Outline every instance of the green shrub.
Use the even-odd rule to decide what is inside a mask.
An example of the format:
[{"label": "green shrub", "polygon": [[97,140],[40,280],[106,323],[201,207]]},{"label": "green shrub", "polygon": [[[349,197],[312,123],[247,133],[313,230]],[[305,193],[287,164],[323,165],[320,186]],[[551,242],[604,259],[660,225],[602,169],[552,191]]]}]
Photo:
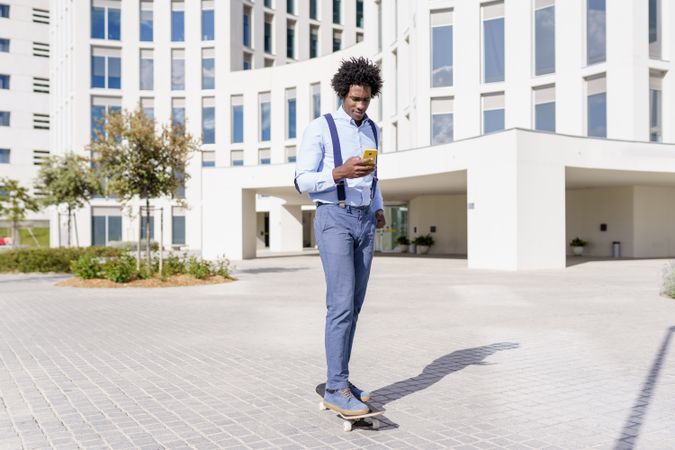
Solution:
[{"label": "green shrub", "polygon": [[212,272],[213,274],[222,276],[223,278],[230,279],[230,261],[224,257],[219,257],[212,265]]},{"label": "green shrub", "polygon": [[[111,241],[107,244],[111,247],[128,251],[136,251],[138,245],[137,241]],[[150,243],[151,251],[159,251],[159,245],[157,241],[151,240]],[[144,238],[141,242],[141,251],[145,252],[146,246],[146,242]]]},{"label": "green shrub", "polygon": [[22,272],[26,273],[35,272],[44,272],[71,273],[71,262],[76,261],[83,255],[89,255],[100,258],[119,256],[124,254],[124,250],[107,247],[62,247],[58,248],[23,248],[4,251],[0,251],[0,272]]},{"label": "green shrub", "polygon": [[199,279],[203,279],[209,277],[212,273],[211,267],[208,262],[194,257],[190,257],[188,264],[188,273],[195,278]]},{"label": "green shrub", "polygon": [[673,262],[668,263],[664,269],[663,273],[662,294],[675,299],[675,261],[671,261]]},{"label": "green shrub", "polygon": [[103,267],[105,278],[116,283],[124,283],[131,280],[137,276],[136,267],[136,259],[130,256],[124,255],[125,256],[114,257],[106,262]]},{"label": "green shrub", "polygon": [[416,237],[413,241],[414,244],[421,246],[431,246],[434,244],[434,240],[432,236],[429,234],[425,235],[423,235]]},{"label": "green shrub", "polygon": [[163,263],[163,270],[162,277],[169,277],[174,275],[183,274],[187,273],[187,268],[186,255],[180,256],[173,254],[169,254],[165,261]]},{"label": "green shrub", "polygon": [[[146,260],[142,260],[139,265],[139,269],[136,275],[138,279],[151,279],[156,271],[152,269],[154,264],[148,265]],[[135,266],[136,264],[136,259],[132,258]]]},{"label": "green shrub", "polygon": [[96,257],[91,254],[83,254],[76,260],[70,262],[71,272],[76,276],[83,279],[92,279],[100,277],[101,269],[101,265],[98,257]]},{"label": "green shrub", "polygon": [[410,244],[410,240],[404,235],[400,235],[396,240],[397,244],[402,245],[408,245]]}]

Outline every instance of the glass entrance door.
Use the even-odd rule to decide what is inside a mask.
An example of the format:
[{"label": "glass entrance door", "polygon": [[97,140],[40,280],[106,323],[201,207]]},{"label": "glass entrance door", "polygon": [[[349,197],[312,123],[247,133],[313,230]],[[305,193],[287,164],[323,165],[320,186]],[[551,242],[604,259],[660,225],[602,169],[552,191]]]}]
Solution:
[{"label": "glass entrance door", "polygon": [[387,252],[393,252],[397,246],[396,240],[399,236],[407,234],[408,214],[408,210],[407,205],[400,205],[396,206],[384,206],[384,213],[387,225],[382,229],[377,230],[375,246],[376,251]]}]

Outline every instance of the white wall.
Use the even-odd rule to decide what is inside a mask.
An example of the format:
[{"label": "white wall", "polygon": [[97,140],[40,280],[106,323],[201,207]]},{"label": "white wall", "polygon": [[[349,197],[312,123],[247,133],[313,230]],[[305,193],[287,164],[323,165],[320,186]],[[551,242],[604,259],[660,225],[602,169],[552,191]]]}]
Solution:
[{"label": "white wall", "polygon": [[[583,253],[588,256],[607,257],[612,255],[612,241],[621,241],[622,256],[629,257],[635,256],[634,246],[633,205],[633,187],[617,187],[612,188],[576,189],[566,191],[566,247],[568,255],[572,253],[569,242],[576,237],[589,242]],[[600,231],[600,225],[603,223],[607,224],[607,232]]]},{"label": "white wall", "polygon": [[633,190],[634,194],[634,230],[635,242],[634,257],[675,257],[675,187],[635,186]]},{"label": "white wall", "polygon": [[[407,235],[411,241],[416,236],[427,234],[431,234],[435,241],[435,245],[430,248],[430,254],[467,254],[467,224],[466,195],[429,195],[414,198],[409,203],[408,227]],[[430,233],[430,226],[436,226],[436,232]],[[413,231],[416,226],[417,234]]]}]

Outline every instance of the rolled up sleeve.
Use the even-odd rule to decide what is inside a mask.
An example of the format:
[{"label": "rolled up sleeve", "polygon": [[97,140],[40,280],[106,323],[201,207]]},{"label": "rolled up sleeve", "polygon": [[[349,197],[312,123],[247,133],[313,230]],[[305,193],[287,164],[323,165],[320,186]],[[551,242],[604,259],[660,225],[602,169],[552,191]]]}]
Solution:
[{"label": "rolled up sleeve", "polygon": [[324,149],[322,137],[322,130],[319,120],[313,120],[304,132],[299,150],[296,159],[296,165],[295,180],[296,188],[302,193],[312,193],[325,191],[336,186],[332,173],[332,167],[327,167],[324,163]]}]

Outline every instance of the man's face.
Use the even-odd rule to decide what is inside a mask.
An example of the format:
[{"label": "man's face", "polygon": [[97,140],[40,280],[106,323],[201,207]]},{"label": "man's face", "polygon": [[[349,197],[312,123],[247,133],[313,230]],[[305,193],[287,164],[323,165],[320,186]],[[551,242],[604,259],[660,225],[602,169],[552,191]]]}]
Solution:
[{"label": "man's face", "polygon": [[371,90],[370,86],[352,85],[343,101],[343,108],[350,116],[354,121],[359,122],[364,118],[371,99]]}]

